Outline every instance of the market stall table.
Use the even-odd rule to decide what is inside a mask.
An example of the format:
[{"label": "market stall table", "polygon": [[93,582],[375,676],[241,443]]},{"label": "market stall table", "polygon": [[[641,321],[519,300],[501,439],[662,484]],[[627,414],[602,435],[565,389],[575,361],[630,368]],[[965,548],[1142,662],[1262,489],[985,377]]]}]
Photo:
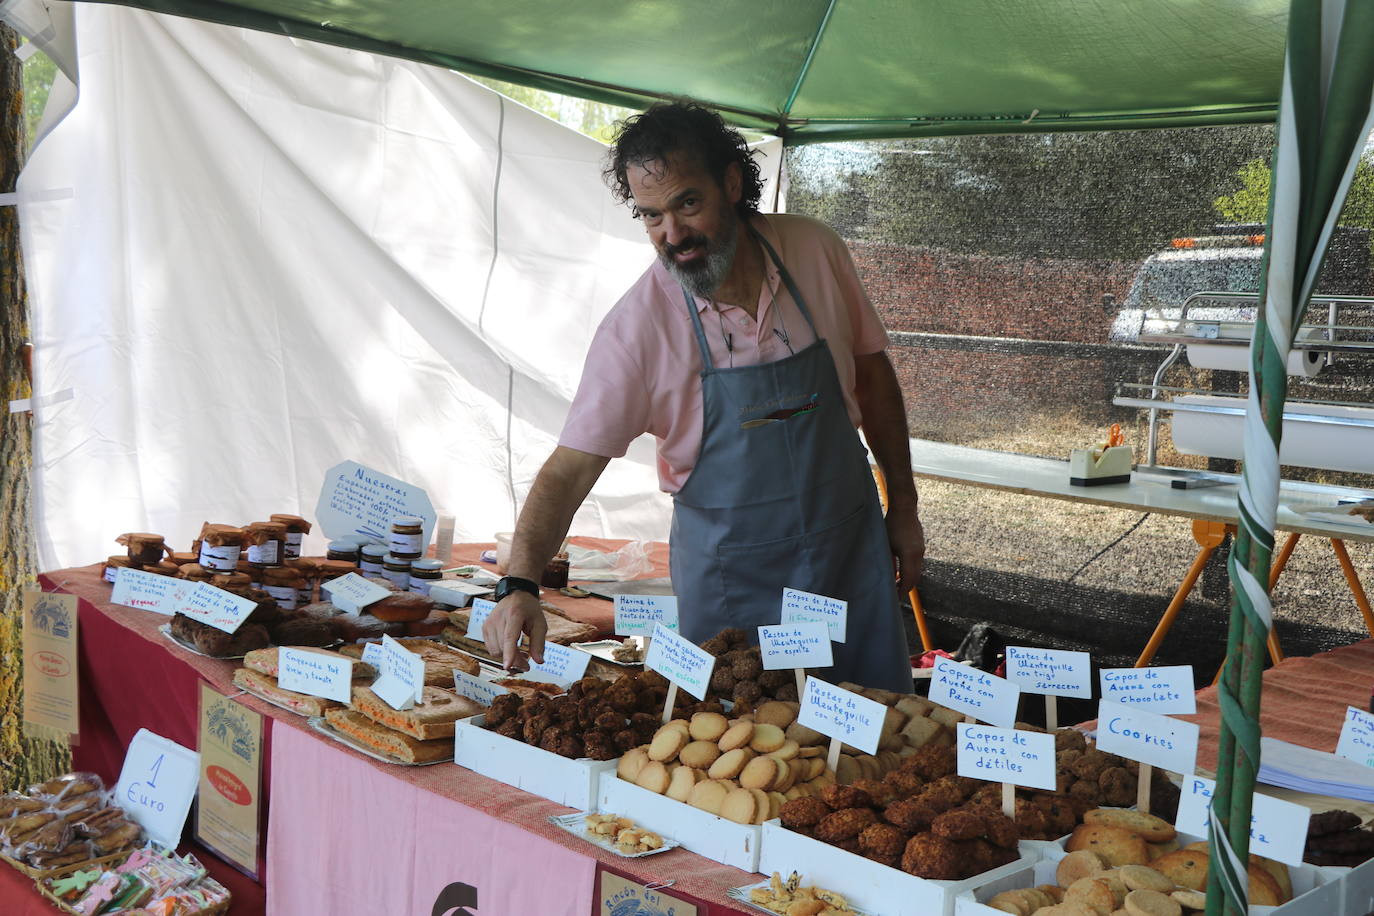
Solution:
[{"label": "market stall table", "polygon": [[[98,565],[47,572],[40,578],[45,589],[79,597],[82,736],[74,751],[74,768],[94,770],[113,785],[132,734],[144,727],[193,749],[197,740],[196,686],[201,680],[265,716],[263,804],[267,821],[263,886],[233,872],[226,880],[236,894],[233,913],[398,912],[394,900],[414,901],[415,911],[427,913],[436,893],[433,881],[464,883],[464,876],[509,874],[503,862],[523,862],[529,867],[520,874],[540,876],[516,885],[482,881],[498,912],[587,912],[598,870],[609,870],[642,884],[674,881],[670,893],[698,904],[702,913],[739,913],[725,895],[726,888],[754,881],[754,877],[679,849],[645,859],[622,859],[547,824],[547,816],[569,810],[456,766],[402,767],[374,761],[308,731],[306,720],[238,691],[231,683],[237,662],[207,658],[173,644],[156,630],[168,619],[156,613],[109,604],[110,590]],[[559,597],[586,617],[610,620],[610,601]],[[474,560],[487,545],[458,545],[454,562]],[[216,873],[233,871],[205,850],[191,847]],[[665,546],[651,550],[657,576],[667,569]],[[27,888],[38,913],[51,911],[24,878],[17,886]],[[343,865],[351,856],[366,855],[366,870]],[[533,907],[515,906],[521,894],[535,894]],[[318,906],[324,897],[339,902],[334,908]],[[283,811],[271,813],[274,795]],[[609,550],[625,542],[601,541]],[[434,867],[422,875],[421,861]],[[317,903],[302,910],[304,898]]]},{"label": "market stall table", "polygon": [[[1193,519],[1193,534],[1201,549],[1137,661],[1137,666],[1147,666],[1182,606],[1209,557],[1238,519],[1238,475],[1206,474],[1220,485],[1176,489],[1162,469],[1137,468],[1129,482],[1097,486],[1072,486],[1067,461],[912,439],[911,446],[913,472],[916,476],[958,484],[1116,508]],[[1277,530],[1290,532],[1290,538],[1280,555],[1272,578],[1276,578],[1296,542],[1296,536],[1311,535],[1329,539],[1371,635],[1374,635],[1374,611],[1344,548],[1343,540],[1374,541],[1374,525],[1352,515],[1348,522],[1327,515],[1313,516],[1306,513],[1317,507],[1334,507],[1339,499],[1369,498],[1369,491],[1283,479],[1280,485]],[[1282,658],[1276,639],[1271,636],[1270,653],[1276,662]]]}]

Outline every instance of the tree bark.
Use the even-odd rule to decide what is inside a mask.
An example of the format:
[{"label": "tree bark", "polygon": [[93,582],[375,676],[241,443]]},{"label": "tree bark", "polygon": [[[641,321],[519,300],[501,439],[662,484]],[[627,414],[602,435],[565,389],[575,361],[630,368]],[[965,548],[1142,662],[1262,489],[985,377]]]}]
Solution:
[{"label": "tree bark", "polygon": [[[65,744],[25,739],[22,730],[22,664],[21,637],[23,589],[35,585],[34,550],[30,494],[32,414],[8,412],[8,401],[32,395],[28,373],[28,326],[23,265],[20,245],[18,207],[5,205],[0,206],[0,347],[0,390],[3,394],[3,433],[0,437],[0,789],[6,790],[46,779],[70,768],[70,754]],[[22,64],[14,53],[20,41],[16,32],[0,22],[0,171],[0,192],[14,192],[25,155]]]}]

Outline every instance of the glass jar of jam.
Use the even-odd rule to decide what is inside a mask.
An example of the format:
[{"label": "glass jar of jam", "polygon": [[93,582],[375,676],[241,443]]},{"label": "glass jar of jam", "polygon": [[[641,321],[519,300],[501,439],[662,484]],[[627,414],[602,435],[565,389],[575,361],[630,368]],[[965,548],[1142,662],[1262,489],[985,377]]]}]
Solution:
[{"label": "glass jar of jam", "polygon": [[332,561],[345,561],[355,564],[360,560],[360,549],[358,543],[352,539],[335,539],[328,544],[326,558]]},{"label": "glass jar of jam", "polygon": [[409,592],[429,596],[431,586],[434,582],[442,580],[442,563],[437,559],[420,558],[411,561],[409,576]]},{"label": "glass jar of jam", "polygon": [[408,589],[411,566],[410,560],[397,557],[393,554],[388,554],[385,558],[383,576],[397,588],[403,590]]},{"label": "glass jar of jam", "polygon": [[235,570],[239,561],[244,537],[242,529],[234,526],[207,523],[203,528],[199,542],[198,563],[205,568],[219,572],[231,572]]},{"label": "glass jar of jam", "polygon": [[116,542],[126,547],[130,565],[136,568],[154,566],[161,561],[165,553],[170,552],[166,546],[164,537],[157,533],[124,533],[116,538]]},{"label": "glass jar of jam", "polygon": [[385,558],[387,554],[387,547],[383,544],[371,542],[360,547],[360,558],[359,565],[362,574],[366,576],[383,576]]},{"label": "glass jar of jam", "polygon": [[266,567],[281,565],[285,557],[286,533],[286,525],[281,522],[254,522],[244,527],[245,558],[248,564],[260,570]]},{"label": "glass jar of jam", "polygon": [[111,583],[115,583],[119,568],[132,568],[132,563],[127,555],[111,555],[107,560],[102,573],[104,581]]},{"label": "glass jar of jam", "polygon": [[284,558],[300,557],[303,536],[311,531],[312,526],[310,522],[298,515],[282,514],[273,513],[269,517],[270,521],[285,525],[286,534],[284,552]]},{"label": "glass jar of jam", "polygon": [[392,520],[388,544],[391,555],[404,560],[411,560],[422,556],[424,545],[423,519],[416,516],[397,516]]}]

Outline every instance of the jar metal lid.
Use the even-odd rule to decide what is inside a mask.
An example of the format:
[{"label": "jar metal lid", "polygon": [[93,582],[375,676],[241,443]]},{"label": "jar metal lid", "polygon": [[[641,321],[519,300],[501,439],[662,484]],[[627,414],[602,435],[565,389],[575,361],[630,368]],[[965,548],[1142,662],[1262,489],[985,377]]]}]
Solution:
[{"label": "jar metal lid", "polygon": [[392,519],[392,526],[409,527],[423,526],[423,518],[416,516],[397,516]]},{"label": "jar metal lid", "polygon": [[366,556],[371,557],[385,557],[388,553],[386,545],[370,542],[361,546],[361,553]]},{"label": "jar metal lid", "polygon": [[347,552],[355,552],[359,547],[357,541],[345,538],[341,538],[330,541],[327,549],[331,550]]},{"label": "jar metal lid", "polygon": [[411,567],[415,570],[432,571],[441,571],[443,566],[442,562],[436,559],[417,559],[410,562]]},{"label": "jar metal lid", "polygon": [[395,567],[409,569],[411,565],[411,560],[398,557],[389,553],[384,556],[384,565],[391,567]]}]

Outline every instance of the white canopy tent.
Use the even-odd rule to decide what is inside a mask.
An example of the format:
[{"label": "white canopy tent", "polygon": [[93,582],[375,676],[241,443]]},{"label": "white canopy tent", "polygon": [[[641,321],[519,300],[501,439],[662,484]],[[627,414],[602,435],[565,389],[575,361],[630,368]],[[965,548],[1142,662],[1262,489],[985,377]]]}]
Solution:
[{"label": "white canopy tent", "polygon": [[[112,552],[114,536],[134,529],[160,532],[185,549],[203,521],[245,523],[281,511],[312,516],[324,470],[347,458],[424,487],[439,510],[456,515],[458,540],[486,540],[509,527],[537,469],[556,443],[595,325],[653,256],[640,226],[612,200],[600,177],[604,147],[449,70],[284,37],[106,5],[55,4],[74,25],[80,101],[42,140],[20,179],[21,215],[35,341],[36,518],[42,568],[91,563]],[[657,490],[652,441],[645,438],[609,469],[574,522],[573,533],[649,539],[666,537],[670,502]],[[776,177],[781,144],[772,141],[763,172]],[[69,39],[49,34],[57,53]]]}]

